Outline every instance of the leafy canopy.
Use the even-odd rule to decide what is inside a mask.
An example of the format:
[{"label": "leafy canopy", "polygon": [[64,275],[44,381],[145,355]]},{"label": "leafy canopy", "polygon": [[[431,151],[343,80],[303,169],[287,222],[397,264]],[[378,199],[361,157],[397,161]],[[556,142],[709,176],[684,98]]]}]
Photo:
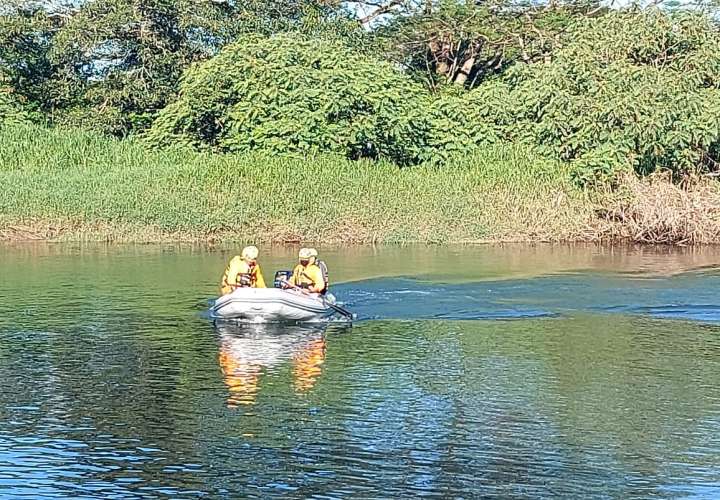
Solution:
[{"label": "leafy canopy", "polygon": [[47,113],[53,122],[79,125],[117,135],[123,135],[148,127],[157,112],[175,98],[179,77],[190,64],[212,57],[224,46],[246,33],[272,33],[289,30],[299,30],[315,36],[328,33],[351,38],[359,31],[358,26],[349,24],[345,12],[328,2],[317,0],[286,0],[282,1],[250,0],[236,1],[196,0],[88,0],[76,2],[0,0],[0,65],[9,75],[9,84],[31,104]]},{"label": "leafy canopy", "polygon": [[29,116],[17,101],[12,94],[12,90],[3,84],[2,75],[0,72],[0,126],[7,125],[11,125],[23,123],[29,121]]},{"label": "leafy canopy", "polygon": [[717,169],[720,138],[720,36],[716,25],[708,17],[686,12],[668,14],[657,10],[616,12],[578,22],[569,35],[567,44],[553,53],[551,60],[516,64],[500,77],[484,83],[474,90],[455,98],[442,97],[443,109],[456,110],[445,134],[440,133],[443,128],[434,127],[436,141],[447,149],[466,149],[489,141],[506,140],[531,144],[542,154],[571,162],[576,166],[576,175],[583,181],[611,178],[618,169],[633,168],[643,174],[662,168],[680,172]]},{"label": "leafy canopy", "polygon": [[154,144],[186,143],[196,147],[228,152],[258,149],[288,154],[307,154],[316,151],[336,152],[350,158],[389,158],[399,163],[416,162],[426,134],[424,103],[429,99],[423,87],[389,65],[361,55],[336,42],[313,39],[297,34],[284,34],[269,37],[247,36],[222,50],[218,56],[189,70],[184,77],[178,99],[162,111],[146,137]]}]

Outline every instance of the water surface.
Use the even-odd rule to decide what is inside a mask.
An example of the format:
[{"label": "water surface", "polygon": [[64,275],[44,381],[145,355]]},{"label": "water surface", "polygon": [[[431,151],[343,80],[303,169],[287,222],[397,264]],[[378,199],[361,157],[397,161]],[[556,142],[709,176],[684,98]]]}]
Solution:
[{"label": "water surface", "polygon": [[[683,250],[580,247],[388,247],[323,250],[338,298],[361,317],[354,326],[296,327],[214,325],[203,316],[232,250],[169,246],[37,245],[0,246],[0,496],[17,498],[256,497],[476,497],[720,498],[720,302],[718,298],[720,249]],[[266,249],[261,261],[269,278],[273,270],[292,266],[294,248]]]}]

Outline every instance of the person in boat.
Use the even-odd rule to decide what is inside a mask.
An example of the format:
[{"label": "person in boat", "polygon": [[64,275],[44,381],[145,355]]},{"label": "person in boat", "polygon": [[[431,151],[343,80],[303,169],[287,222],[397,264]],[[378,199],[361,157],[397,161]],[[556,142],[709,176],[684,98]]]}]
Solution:
[{"label": "person in boat", "polygon": [[299,263],[295,267],[292,275],[289,281],[290,285],[301,288],[305,293],[327,294],[328,284],[326,276],[325,264],[318,260],[318,252],[313,248],[302,248],[299,252]]},{"label": "person in boat", "polygon": [[221,287],[221,294],[225,295],[232,292],[237,288],[245,287],[260,288],[267,288],[259,265],[257,259],[259,252],[257,247],[253,246],[248,246],[243,249],[240,255],[232,258],[227,266],[222,278]]}]

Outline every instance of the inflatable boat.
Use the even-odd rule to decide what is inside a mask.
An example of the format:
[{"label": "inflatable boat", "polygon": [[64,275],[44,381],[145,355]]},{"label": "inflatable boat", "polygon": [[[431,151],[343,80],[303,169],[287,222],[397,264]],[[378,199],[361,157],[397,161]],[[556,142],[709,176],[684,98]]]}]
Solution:
[{"label": "inflatable boat", "polygon": [[336,311],[334,297],[329,294],[325,296],[313,295],[307,295],[299,291],[274,288],[239,288],[234,291],[217,299],[210,311],[214,319],[231,320],[254,323],[273,322],[316,322],[333,315]]}]

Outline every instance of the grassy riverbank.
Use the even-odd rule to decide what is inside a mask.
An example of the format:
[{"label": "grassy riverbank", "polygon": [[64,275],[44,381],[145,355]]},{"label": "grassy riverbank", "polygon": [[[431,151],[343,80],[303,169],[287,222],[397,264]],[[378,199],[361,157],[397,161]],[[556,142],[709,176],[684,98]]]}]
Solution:
[{"label": "grassy riverbank", "polygon": [[[638,204],[651,198],[647,192],[641,200],[632,197],[637,190],[605,198],[598,211],[598,195],[579,190],[569,179],[567,167],[534,157],[527,149],[512,146],[494,147],[452,164],[435,167],[422,166],[402,169],[383,162],[356,162],[324,155],[302,161],[259,154],[227,156],[179,150],[148,151],[140,142],[111,140],[90,132],[13,125],[0,131],[0,239],[45,239],[127,241],[196,240],[249,240],[267,242],[318,241],[340,243],[396,242],[543,241],[590,241],[612,237],[642,240],[647,236],[636,225],[650,224],[637,215],[648,211]],[[705,224],[696,243],[720,240],[718,213],[697,208],[696,203],[716,203],[720,198],[714,186],[689,204]],[[676,206],[671,217],[679,218]]]},{"label": "grassy riverbank", "polygon": [[568,239],[583,230],[581,222],[588,213],[583,193],[573,188],[558,165],[529,159],[527,151],[514,148],[494,148],[454,165],[400,169],[388,163],[354,162],[330,156],[294,160],[263,155],[221,156],[178,150],[153,153],[134,141],[113,141],[89,132],[14,127],[0,131],[0,232],[7,238],[28,237],[78,239],[139,240],[232,238],[265,241],[403,242],[410,241],[432,242],[489,239]]}]

